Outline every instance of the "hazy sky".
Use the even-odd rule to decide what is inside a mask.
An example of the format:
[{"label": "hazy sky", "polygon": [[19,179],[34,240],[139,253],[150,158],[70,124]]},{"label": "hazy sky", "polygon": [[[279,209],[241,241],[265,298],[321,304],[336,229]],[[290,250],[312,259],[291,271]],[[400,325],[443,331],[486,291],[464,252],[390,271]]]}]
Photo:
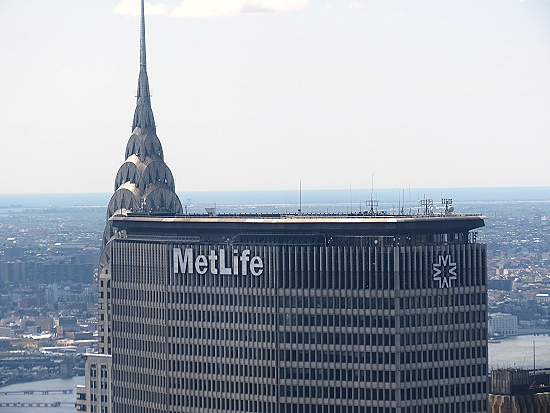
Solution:
[{"label": "hazy sky", "polygon": [[[303,189],[370,188],[373,173],[376,188],[527,186],[550,185],[550,0],[436,0],[432,1],[390,0],[156,0],[148,2],[147,33],[148,70],[158,135],[162,143],[166,160],[176,179],[176,191],[282,189],[296,188],[301,178]],[[117,169],[123,163],[126,143],[130,135],[139,66],[139,0],[0,0],[0,111],[2,147],[0,193],[112,192]]]}]

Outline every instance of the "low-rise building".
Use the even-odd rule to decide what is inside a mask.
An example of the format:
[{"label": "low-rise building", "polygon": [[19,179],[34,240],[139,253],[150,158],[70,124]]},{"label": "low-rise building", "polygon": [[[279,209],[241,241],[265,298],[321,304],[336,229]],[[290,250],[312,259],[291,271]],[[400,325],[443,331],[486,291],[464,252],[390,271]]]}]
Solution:
[{"label": "low-rise building", "polygon": [[490,314],[488,322],[488,332],[490,336],[501,336],[518,335],[518,317],[514,315],[501,313],[497,313],[495,314]]}]

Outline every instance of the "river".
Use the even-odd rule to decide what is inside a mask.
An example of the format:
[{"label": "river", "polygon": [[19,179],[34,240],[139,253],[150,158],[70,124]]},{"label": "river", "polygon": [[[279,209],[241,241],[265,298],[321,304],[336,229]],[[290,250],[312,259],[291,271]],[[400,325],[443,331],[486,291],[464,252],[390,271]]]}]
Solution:
[{"label": "river", "polygon": [[[5,413],[72,413],[76,412],[75,406],[76,396],[76,386],[84,384],[84,376],[78,376],[68,379],[55,379],[16,384],[4,387],[0,387],[0,404],[9,403],[51,403],[60,402],[61,406],[55,407],[0,407],[0,412]],[[57,390],[68,390],[72,388],[72,393],[65,394],[61,393],[44,394],[40,391]],[[25,391],[31,390],[38,393],[33,394],[11,394],[5,395],[4,392]]]},{"label": "river", "polygon": [[[84,377],[74,377],[70,379],[58,379],[16,384],[0,388],[0,403],[8,403],[18,402],[27,403],[62,402],[60,407],[1,407],[0,412],[5,413],[21,413],[25,412],[36,413],[75,413],[76,386],[84,383]],[[489,370],[506,367],[533,369],[533,341],[535,341],[536,357],[536,364],[538,369],[545,368],[550,368],[550,336],[541,336],[527,335],[503,339],[500,343],[489,343]],[[5,395],[1,392],[35,390],[33,391],[48,390],[66,390],[72,388],[73,394],[63,394],[59,393],[44,395],[40,393],[32,395],[25,394]]]},{"label": "river", "polygon": [[526,335],[522,336],[511,337],[504,339],[499,343],[489,343],[489,369],[505,368],[509,367],[527,369],[533,369],[533,341],[535,342],[536,364],[536,369],[550,368],[550,337],[542,335],[537,336],[531,335]]}]

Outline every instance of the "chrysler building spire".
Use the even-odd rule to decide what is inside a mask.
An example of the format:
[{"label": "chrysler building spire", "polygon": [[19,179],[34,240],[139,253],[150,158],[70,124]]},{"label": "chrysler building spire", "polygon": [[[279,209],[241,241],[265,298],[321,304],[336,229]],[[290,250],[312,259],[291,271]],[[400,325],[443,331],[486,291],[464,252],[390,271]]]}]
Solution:
[{"label": "chrysler building spire", "polygon": [[142,0],[141,3],[141,15],[140,38],[140,68],[146,68],[146,52],[145,33],[145,29],[144,6],[144,0]]},{"label": "chrysler building spire", "polygon": [[109,218],[117,214],[139,213],[144,214],[183,214],[181,203],[175,191],[175,183],[172,173],[164,161],[162,146],[157,136],[150,98],[149,85],[146,67],[146,53],[144,0],[141,0],[140,38],[140,67],[137,92],[137,100],[132,127],[132,133],[126,146],[125,161],[119,169],[115,179],[114,192],[109,203],[107,214],[107,221],[103,241],[104,248],[115,232]]},{"label": "chrysler building spire", "polygon": [[155,125],[154,118],[151,106],[149,85],[146,67],[146,50],[145,29],[144,0],[142,0],[141,5],[140,43],[140,69],[138,81],[137,98],[137,102],[132,125],[132,131],[138,126],[143,132],[148,128],[155,130]]}]

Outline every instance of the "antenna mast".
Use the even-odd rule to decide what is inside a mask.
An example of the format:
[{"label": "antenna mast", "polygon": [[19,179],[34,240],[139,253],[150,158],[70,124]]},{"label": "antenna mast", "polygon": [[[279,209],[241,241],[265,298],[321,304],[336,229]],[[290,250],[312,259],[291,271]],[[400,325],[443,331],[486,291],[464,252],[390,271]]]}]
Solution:
[{"label": "antenna mast", "polygon": [[533,340],[533,382],[531,386],[531,387],[535,387],[537,386],[536,377],[536,355],[535,344],[535,340]]},{"label": "antenna mast", "polygon": [[146,54],[145,31],[145,21],[144,0],[142,0],[141,3],[141,14],[140,37],[140,66],[146,67]]},{"label": "antenna mast", "polygon": [[302,212],[302,183],[300,178],[299,185],[299,209],[298,211],[300,215]]},{"label": "antenna mast", "polygon": [[366,200],[367,213],[370,215],[375,215],[377,211],[378,204],[378,200],[375,201],[373,197],[374,183],[374,172],[373,172],[371,180],[371,195],[370,200]]}]

